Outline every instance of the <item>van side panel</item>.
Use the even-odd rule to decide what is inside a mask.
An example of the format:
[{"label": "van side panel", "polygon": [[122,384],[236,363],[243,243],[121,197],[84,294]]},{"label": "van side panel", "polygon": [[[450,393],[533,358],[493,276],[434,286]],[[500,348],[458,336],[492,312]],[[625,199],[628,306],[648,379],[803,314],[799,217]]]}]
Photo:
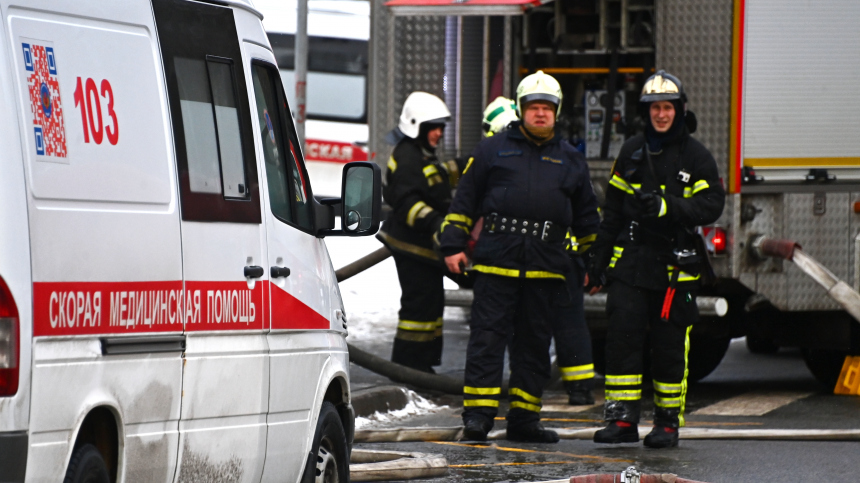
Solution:
[{"label": "van side panel", "polygon": [[[173,479],[177,454],[182,368],[181,352],[158,352],[160,335],[182,335],[183,319],[181,251],[174,164],[170,142],[163,80],[150,4],[144,0],[117,3],[86,1],[66,2],[44,0],[4,6],[15,82],[28,193],[33,293],[33,368],[27,481],[61,481],[84,419],[94,408],[107,407],[97,414],[112,415],[118,429],[117,459],[107,466],[119,469],[118,481],[164,481]],[[142,344],[131,354],[112,353],[107,338],[141,337]]]},{"label": "van side panel", "polygon": [[[29,235],[25,182],[18,122],[19,116],[16,112],[14,72],[7,67],[13,64],[9,47],[9,31],[6,25],[0,24],[0,100],[0,248],[0,275],[12,292],[19,314],[19,382],[17,395],[9,397],[0,397],[0,435],[15,432],[25,431],[28,427],[30,407],[30,398],[32,319],[32,302]],[[2,457],[0,457],[0,481],[4,481],[5,476]]]}]

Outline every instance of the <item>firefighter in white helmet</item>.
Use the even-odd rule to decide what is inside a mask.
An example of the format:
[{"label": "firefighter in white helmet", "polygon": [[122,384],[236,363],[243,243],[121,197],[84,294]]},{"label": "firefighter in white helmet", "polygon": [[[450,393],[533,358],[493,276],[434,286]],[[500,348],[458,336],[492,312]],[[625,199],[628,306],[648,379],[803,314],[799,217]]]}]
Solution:
[{"label": "firefighter in white helmet", "polygon": [[464,437],[473,440],[484,440],[493,425],[500,401],[505,349],[510,339],[511,374],[508,393],[507,438],[511,440],[549,443],[558,441],[558,434],[540,425],[541,395],[550,374],[549,349],[554,319],[571,300],[564,276],[571,271],[571,260],[565,249],[565,240],[569,229],[580,240],[595,235],[599,221],[596,202],[584,157],[555,133],[555,125],[562,101],[562,92],[556,80],[540,71],[523,79],[517,90],[517,105],[522,122],[517,121],[507,130],[485,139],[473,151],[442,229],[441,246],[449,271],[460,272],[469,260],[464,251],[469,242],[473,220],[484,218],[482,231],[473,251],[474,298],[464,381]]},{"label": "firefighter in white helmet", "polygon": [[392,361],[425,372],[434,372],[432,367],[441,363],[444,300],[443,277],[446,273],[444,264],[434,249],[432,238],[441,225],[451,203],[452,189],[459,178],[460,169],[455,161],[440,162],[436,155],[436,149],[440,142],[450,113],[443,101],[436,96],[425,92],[413,92],[405,100],[397,128],[389,133],[387,140],[396,145],[388,162],[382,194],[393,210],[377,236],[393,253],[402,292],[398,324],[392,352]]}]

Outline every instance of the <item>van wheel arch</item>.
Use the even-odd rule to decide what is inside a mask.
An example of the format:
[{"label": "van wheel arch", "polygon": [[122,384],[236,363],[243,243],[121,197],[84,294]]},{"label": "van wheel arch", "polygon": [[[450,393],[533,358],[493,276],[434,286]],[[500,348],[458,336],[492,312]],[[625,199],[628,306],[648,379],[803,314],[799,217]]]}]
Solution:
[{"label": "van wheel arch", "polygon": [[118,480],[119,444],[119,418],[114,409],[107,406],[94,407],[87,415],[80,426],[71,452],[74,456],[78,450],[87,445],[95,447],[101,455],[107,470],[110,482],[114,483]]},{"label": "van wheel arch", "polygon": [[349,403],[350,397],[349,398],[348,384],[344,378],[339,376],[333,379],[330,383],[323,398],[323,401],[331,402],[337,411],[345,432],[350,454],[351,451],[354,433],[354,411]]}]

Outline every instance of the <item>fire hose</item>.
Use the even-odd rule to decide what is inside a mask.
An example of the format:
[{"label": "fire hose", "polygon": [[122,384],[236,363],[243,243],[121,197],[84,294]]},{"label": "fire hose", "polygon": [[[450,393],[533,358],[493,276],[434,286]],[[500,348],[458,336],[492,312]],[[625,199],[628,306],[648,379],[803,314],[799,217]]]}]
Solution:
[{"label": "fire hose", "polygon": [[860,322],[860,294],[843,281],[836,277],[830,270],[802,251],[801,247],[796,241],[772,239],[765,236],[758,236],[752,242],[750,247],[754,256],[762,260],[771,257],[780,258],[794,262],[796,266],[826,290],[829,296],[856,320]]}]

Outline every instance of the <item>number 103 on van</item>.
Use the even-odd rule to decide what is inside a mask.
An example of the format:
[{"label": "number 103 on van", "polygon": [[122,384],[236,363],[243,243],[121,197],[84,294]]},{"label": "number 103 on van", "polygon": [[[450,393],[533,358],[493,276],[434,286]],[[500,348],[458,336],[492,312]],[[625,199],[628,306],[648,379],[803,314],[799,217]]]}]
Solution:
[{"label": "number 103 on van", "polygon": [[[117,116],[114,110],[114,97],[111,85],[107,79],[103,79],[100,84],[100,89],[96,87],[96,82],[91,78],[83,79],[78,77],[74,96],[75,106],[80,108],[84,139],[85,143],[90,143],[90,136],[96,144],[101,144],[105,137],[111,145],[117,145],[119,138],[119,133]],[[102,113],[101,98],[107,103],[106,117],[109,124],[105,125],[105,120]]]}]

